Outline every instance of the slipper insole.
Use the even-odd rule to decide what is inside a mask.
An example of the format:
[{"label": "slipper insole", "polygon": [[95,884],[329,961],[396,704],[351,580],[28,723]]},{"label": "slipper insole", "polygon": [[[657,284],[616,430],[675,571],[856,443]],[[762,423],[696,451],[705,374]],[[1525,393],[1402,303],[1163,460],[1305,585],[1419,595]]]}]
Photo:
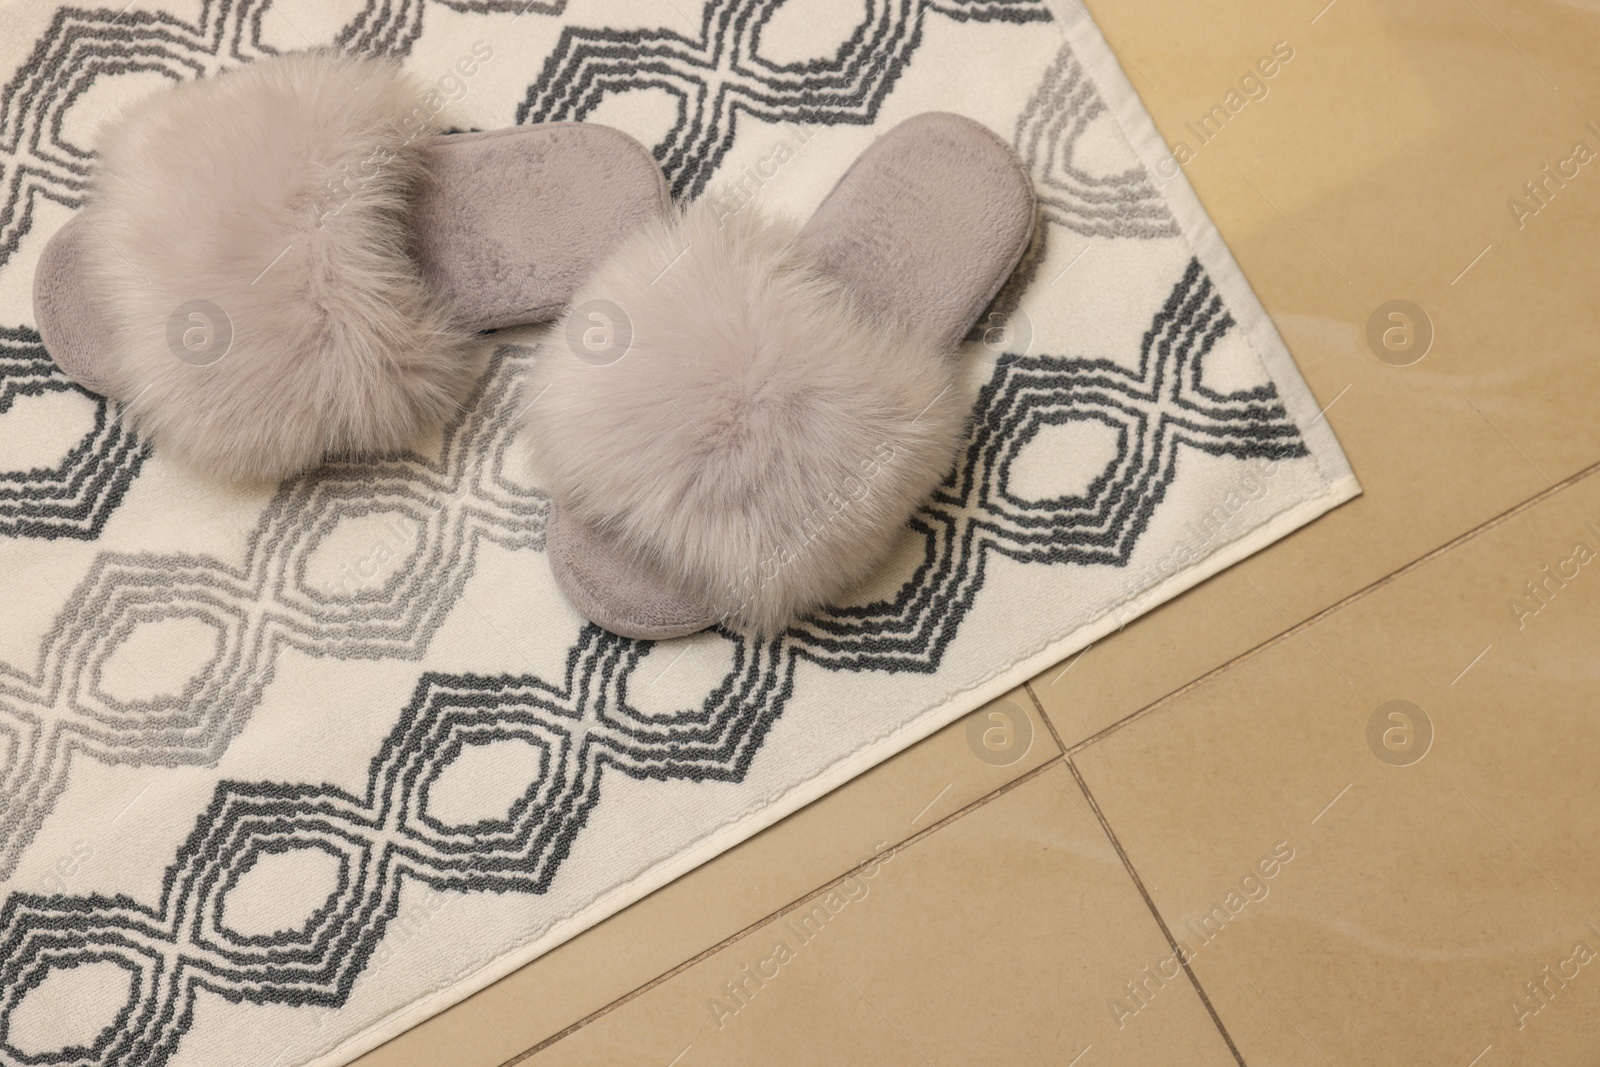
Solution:
[{"label": "slipper insole", "polygon": [[650,152],[628,135],[609,127],[579,123],[555,123],[436,137],[434,181],[417,204],[418,257],[426,279],[455,309],[458,320],[482,329],[544,321],[557,315],[589,273],[623,235],[667,211],[670,203],[666,183]]},{"label": "slipper insole", "polygon": [[847,170],[804,227],[800,238],[806,250],[830,273],[843,279],[870,312],[929,328],[953,350],[978,319],[1020,260],[1032,233],[1036,200],[1029,180],[1012,148],[981,123],[955,114],[931,112],[908,119],[877,139]]}]

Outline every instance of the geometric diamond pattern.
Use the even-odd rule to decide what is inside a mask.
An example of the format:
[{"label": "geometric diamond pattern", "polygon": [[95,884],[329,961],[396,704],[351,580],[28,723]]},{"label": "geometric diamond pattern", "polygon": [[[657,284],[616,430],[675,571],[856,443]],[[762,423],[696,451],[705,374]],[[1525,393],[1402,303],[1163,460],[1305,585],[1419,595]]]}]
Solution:
[{"label": "geometric diamond pattern", "polygon": [[[892,597],[807,619],[790,631],[809,659],[838,668],[934,672],[982,585],[987,555],[994,553],[1025,563],[1125,565],[1177,472],[1182,453],[1192,451],[1243,459],[1286,460],[1307,454],[1299,431],[1270,384],[1223,396],[1201,385],[1201,365],[1216,343],[1237,326],[1196,259],[1191,261],[1143,336],[1137,367],[1130,370],[1112,359],[1005,355],[976,402],[972,437],[951,475],[910,524],[924,540],[924,559]],[[1082,495],[1043,500],[1022,499],[1010,489],[1010,470],[1043,427],[1089,420],[1111,427],[1119,440],[1115,455]]]},{"label": "geometric diamond pattern", "polygon": [[53,467],[0,472],[0,537],[95,539],[149,455],[148,448],[121,425],[109,400],[88,392],[61,373],[45,351],[38,334],[27,328],[0,328],[0,419],[10,410],[17,399],[60,392],[78,392],[94,404],[93,422],[86,434],[71,447],[61,461]]},{"label": "geometric diamond pattern", "polygon": [[[763,643],[718,631],[733,652],[728,672],[697,700],[672,712],[642,714],[628,701],[629,684],[651,646],[585,626],[559,684],[534,676],[425,675],[370,767],[364,796],[325,785],[222,781],[168,871],[160,903],[150,907],[125,898],[12,895],[0,912],[0,1054],[21,1055],[5,1044],[6,1019],[52,967],[111,960],[137,976],[117,1026],[77,1063],[159,1062],[177,1048],[201,987],[237,1001],[335,1006],[344,1002],[398,912],[401,887],[414,880],[440,891],[541,893],[549,889],[612,773],[645,780],[741,781],[788,699],[800,659],[835,670],[935,672],[980,588],[992,553],[1030,564],[1125,563],[1186,450],[1248,458],[1284,459],[1305,453],[1297,431],[1268,385],[1223,396],[1200,385],[1205,356],[1235,325],[1197,261],[1192,261],[1151,322],[1134,369],[1103,359],[1007,356],[980,396],[964,458],[912,523],[927,551],[912,577],[890,598],[813,617]],[[222,922],[228,896],[262,855],[300,848],[320,849],[336,860],[337,881],[327,900],[291,929],[243,936]],[[1082,496],[1032,502],[1008,492],[1005,472],[1044,424],[1090,418],[1119,428],[1119,451]],[[517,740],[538,750],[538,769],[500,819],[452,827],[426,814],[428,792],[467,746]],[[464,433],[485,450],[485,425],[504,426],[514,389],[490,390],[494,418],[469,417]]]},{"label": "geometric diamond pattern", "polygon": [[[576,847],[610,848],[584,834],[610,782],[745,782],[773,727],[821,671],[927,675],[973,669],[970,641],[956,644],[991,576],[1127,567],[1174,483],[1197,455],[1283,462],[1308,453],[1273,384],[1223,392],[1205,386],[1204,364],[1239,327],[1198,261],[1168,254],[1183,237],[1149,177],[1098,144],[1116,123],[1073,52],[1050,41],[1034,60],[1045,76],[1016,120],[1013,139],[1040,196],[1041,241],[1007,289],[1010,301],[1029,283],[1049,230],[1094,240],[1164,242],[1142,342],[1099,353],[1005,355],[978,396],[969,439],[944,483],[910,521],[909,557],[894,589],[808,618],[764,642],[718,631],[697,640],[725,645],[699,692],[677,681],[672,706],[644,711],[634,701],[662,691],[640,671],[652,647],[586,626],[569,636],[564,667],[548,674],[423,673],[366,767],[365,787],[299,781],[287,770],[264,781],[219,780],[149,897],[11,892],[0,905],[0,1062],[164,1063],[181,1048],[203,989],[234,1004],[345,1005],[394,926],[407,885],[453,894],[549,894]],[[434,454],[330,464],[281,485],[230,561],[185,552],[101,552],[69,591],[30,668],[0,664],[0,878],[10,874],[66,789],[74,761],[170,768],[218,761],[257,711],[284,652],[352,660],[420,661],[476,573],[482,548],[542,553],[548,499],[524,480],[516,435],[529,349],[504,345]],[[521,122],[582,119],[625,92],[665,93],[677,113],[654,150],[680,200],[704,191],[748,118],[811,125],[874,125],[933,24],[1048,21],[1044,0],[865,0],[836,43],[805,62],[772,62],[761,42],[780,0],[708,0],[696,25],[664,6],[639,29],[555,26],[507,105]],[[86,187],[89,153],[64,139],[66,112],[101,77],[142,70],[185,81],[273,52],[265,22],[283,17],[270,0],[198,0],[196,13],[60,9],[29,60],[0,91],[0,268],[16,248],[39,196],[76,207]],[[0,478],[0,535],[93,539],[136,476],[145,453],[102,402],[90,434],[54,469]],[[127,974],[130,989],[112,1024],[82,1046],[28,1058],[12,1039],[18,1009],[54,972],[94,964]],[[345,53],[408,55],[431,5],[482,13],[560,12],[566,0],[368,0],[333,36]],[[128,699],[110,685],[112,660],[148,626],[174,623],[212,634],[205,660],[178,692]],[[319,580],[348,520],[382,515],[414,531],[393,571],[356,591]],[[1022,492],[1022,474],[1054,427],[1102,428],[1116,448],[1101,471],[1073,470],[1070,491]],[[51,368],[34,332],[0,330],[0,418],[18,397],[75,388]],[[478,751],[518,752],[488,817],[453,823],[437,814]],[[272,869],[312,870],[323,873],[305,893],[259,897]]]},{"label": "geometric diamond pattern", "polygon": [[[196,992],[203,988],[238,1002],[331,1005],[342,1003],[398,913],[402,886],[413,880],[443,891],[543,892],[597,802],[603,777],[616,772],[642,778],[736,779],[743,776],[782,700],[769,649],[741,649],[713,700],[674,715],[639,717],[625,701],[626,682],[648,647],[589,627],[569,660],[566,678],[559,687],[535,678],[426,675],[370,767],[365,796],[328,786],[222,782],[168,873],[159,905],[150,908],[126,898],[12,895],[0,911],[0,1052],[10,1063],[27,1059],[6,1041],[7,1020],[52,967],[111,961],[134,974],[128,1001],[95,1045],[47,1061],[104,1064],[165,1062],[191,1021]],[[540,771],[499,822],[448,828],[424,814],[426,791],[466,744],[507,740],[528,742],[540,749]],[[331,895],[298,926],[269,935],[240,935],[223,921],[229,895],[262,854],[316,848],[334,857],[338,873]]]},{"label": "geometric diamond pattern", "polygon": [[921,41],[923,20],[930,9],[953,19],[1020,22],[1047,21],[1051,16],[1042,0],[941,0],[867,0],[861,22],[833,55],[800,63],[776,63],[762,56],[760,46],[762,29],[782,5],[782,0],[715,0],[705,5],[697,34],[684,35],[681,20],[662,29],[624,30],[568,26],[516,113],[516,123],[582,120],[610,94],[645,89],[665,92],[675,99],[677,120],[653,149],[676,199],[693,199],[701,193],[735,139],[741,114],[772,123],[793,122],[818,125],[870,125]]}]

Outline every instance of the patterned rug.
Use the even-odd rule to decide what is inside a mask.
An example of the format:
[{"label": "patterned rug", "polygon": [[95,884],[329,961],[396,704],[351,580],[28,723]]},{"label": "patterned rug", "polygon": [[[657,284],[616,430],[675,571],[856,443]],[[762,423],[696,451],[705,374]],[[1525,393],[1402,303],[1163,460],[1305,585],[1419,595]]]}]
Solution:
[{"label": "patterned rug", "polygon": [[[1072,0],[609,0],[187,0],[74,7],[18,0],[0,10],[0,527],[5,614],[0,647],[0,1060],[6,1063],[338,1065],[415,1024],[1359,491],[1335,439],[1277,335],[1089,19]],[[982,384],[970,438],[951,476],[907,527],[892,562],[841,605],[765,643],[717,631],[656,645],[619,639],[582,622],[554,590],[542,552],[547,499],[530,479],[516,432],[520,377],[539,332],[502,332],[470,410],[438,437],[384,463],[336,464],[259,494],[213,486],[171,466],[119,423],[118,410],[56,373],[31,322],[31,272],[46,240],[84,199],[95,129],[135,97],[275,53],[330,42],[349,52],[398,54],[434,87],[422,104],[461,129],[579,118],[620,126],[654,149],[675,194],[806,214],[877,132],[925,109],[962,111],[1010,138],[1033,172],[1042,213],[1035,243],[963,355]]]}]

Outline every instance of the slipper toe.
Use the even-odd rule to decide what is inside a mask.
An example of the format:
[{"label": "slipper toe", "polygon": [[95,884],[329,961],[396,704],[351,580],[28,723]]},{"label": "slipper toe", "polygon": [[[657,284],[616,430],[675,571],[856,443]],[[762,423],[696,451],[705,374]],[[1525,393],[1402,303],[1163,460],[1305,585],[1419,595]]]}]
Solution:
[{"label": "slipper toe", "polygon": [[567,598],[584,617],[594,621],[603,620],[605,629],[625,637],[650,640],[668,639],[696,632],[717,623],[717,608],[682,588],[660,569],[640,564],[614,539],[575,518],[567,509],[553,508],[546,534],[546,549],[552,572]]},{"label": "slipper toe", "polygon": [[109,387],[100,361],[113,349],[115,338],[99,317],[95,316],[82,288],[83,242],[94,239],[79,218],[74,218],[48,241],[35,271],[33,300],[37,326],[45,348],[60,369],[69,377],[92,392],[104,395]]}]

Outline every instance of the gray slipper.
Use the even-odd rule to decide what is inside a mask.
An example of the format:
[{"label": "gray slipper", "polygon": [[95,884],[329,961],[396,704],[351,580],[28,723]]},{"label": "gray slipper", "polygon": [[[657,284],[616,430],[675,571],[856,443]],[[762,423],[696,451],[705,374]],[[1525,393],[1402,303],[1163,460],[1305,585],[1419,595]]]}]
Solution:
[{"label": "gray slipper", "polygon": [[169,455],[227,479],[276,479],[315,464],[329,454],[396,451],[450,417],[481,369],[473,336],[481,330],[549,320],[621,237],[669,209],[667,186],[649,151],[622,132],[593,124],[559,123],[466,134],[439,134],[427,89],[390,62],[304,53],[267,59],[151,97],[102,132],[93,185],[86,207],[47,243],[36,272],[33,305],[45,348],[64,372],[90,390],[122,400],[135,425]]},{"label": "gray slipper", "polygon": [[[955,115],[932,112],[909,119],[877,139],[854,163],[803,228],[708,198],[623,240],[574,297],[572,310],[538,358],[529,382],[528,433],[553,503],[546,545],[554,577],[581,615],[627,637],[662,639],[715,625],[769,635],[839,597],[878,566],[909,516],[951,467],[971,406],[954,352],[1018,262],[1032,233],[1036,205],[1026,170],[1007,144],[977,122]],[[577,343],[592,323],[615,347],[601,358]]]}]

